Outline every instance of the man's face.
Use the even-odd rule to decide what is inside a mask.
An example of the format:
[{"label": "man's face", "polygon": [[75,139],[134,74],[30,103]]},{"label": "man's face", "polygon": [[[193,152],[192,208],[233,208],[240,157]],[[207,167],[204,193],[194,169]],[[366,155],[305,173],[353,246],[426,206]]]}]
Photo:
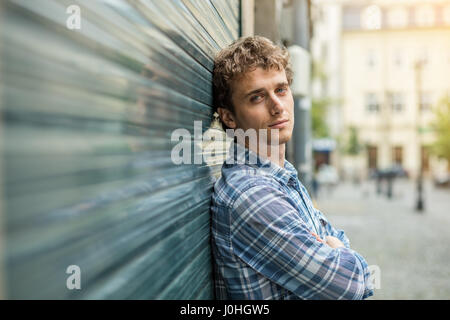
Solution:
[{"label": "man's face", "polygon": [[284,69],[280,70],[273,69],[265,70],[259,67],[253,71],[248,72],[232,82],[232,101],[234,108],[234,115],[229,110],[219,109],[222,121],[229,127],[233,129],[241,128],[245,131],[251,128],[255,129],[259,134],[259,129],[267,129],[267,136],[270,144],[276,144],[276,141],[270,141],[271,134],[271,130],[275,129],[279,129],[279,145],[284,144],[291,138],[294,124],[294,103],[293,98]]}]

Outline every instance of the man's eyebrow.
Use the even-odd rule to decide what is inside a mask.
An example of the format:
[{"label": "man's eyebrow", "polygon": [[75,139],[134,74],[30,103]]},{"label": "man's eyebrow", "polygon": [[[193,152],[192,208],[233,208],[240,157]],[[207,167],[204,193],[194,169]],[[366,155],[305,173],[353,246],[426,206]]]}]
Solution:
[{"label": "man's eyebrow", "polygon": [[[263,88],[260,88],[253,90],[245,94],[245,97],[247,97],[253,94],[259,93],[265,91],[265,89]],[[276,85],[277,89],[279,87],[284,87],[289,85],[288,82],[284,81],[277,83]]]},{"label": "man's eyebrow", "polygon": [[262,88],[258,88],[258,89],[253,90],[245,94],[245,97],[247,97],[253,94],[262,92],[266,89]]},{"label": "man's eyebrow", "polygon": [[289,86],[289,85],[287,81],[284,81],[279,83],[278,82],[277,87]]}]

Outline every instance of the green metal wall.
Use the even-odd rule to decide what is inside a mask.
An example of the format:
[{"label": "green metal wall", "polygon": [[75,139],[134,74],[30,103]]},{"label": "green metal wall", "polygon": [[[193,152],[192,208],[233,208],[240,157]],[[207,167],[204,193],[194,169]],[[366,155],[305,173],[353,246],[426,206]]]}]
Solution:
[{"label": "green metal wall", "polygon": [[[5,298],[13,299],[213,299],[209,207],[214,175],[220,171],[220,165],[174,165],[171,159],[171,134],[174,129],[185,128],[193,133],[194,120],[203,121],[203,131],[211,122],[213,54],[239,36],[239,0],[16,0],[3,0],[1,5],[0,34],[0,76],[2,136],[0,187],[3,191],[2,236]],[[81,30],[68,30],[66,8],[74,4],[81,8]],[[81,289],[68,290],[66,268],[75,264],[81,269]]]}]

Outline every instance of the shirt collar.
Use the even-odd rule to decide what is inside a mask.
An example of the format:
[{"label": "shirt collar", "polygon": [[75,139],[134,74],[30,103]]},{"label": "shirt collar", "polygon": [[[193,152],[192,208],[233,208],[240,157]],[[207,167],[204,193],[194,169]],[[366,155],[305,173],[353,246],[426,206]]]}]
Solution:
[{"label": "shirt collar", "polygon": [[263,174],[272,176],[276,179],[283,182],[287,185],[292,180],[297,180],[297,172],[294,166],[290,162],[285,159],[283,168],[266,158],[261,157],[255,152],[236,142],[232,141],[229,150],[227,158],[223,166],[231,167],[237,165],[242,165],[249,166],[261,171]]}]

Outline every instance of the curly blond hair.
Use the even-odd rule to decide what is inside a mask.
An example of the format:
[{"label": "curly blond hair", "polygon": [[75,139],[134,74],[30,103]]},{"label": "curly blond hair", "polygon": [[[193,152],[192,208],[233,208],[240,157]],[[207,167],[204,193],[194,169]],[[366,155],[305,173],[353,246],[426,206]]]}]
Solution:
[{"label": "curly blond hair", "polygon": [[218,53],[215,58],[213,71],[214,109],[221,108],[225,108],[229,110],[234,114],[234,108],[231,99],[232,96],[231,87],[232,82],[238,77],[259,67],[265,70],[273,69],[280,70],[284,69],[286,74],[289,85],[291,85],[293,74],[289,60],[289,54],[286,48],[277,46],[270,40],[261,36],[251,36],[241,38],[235,41],[229,46]]}]

